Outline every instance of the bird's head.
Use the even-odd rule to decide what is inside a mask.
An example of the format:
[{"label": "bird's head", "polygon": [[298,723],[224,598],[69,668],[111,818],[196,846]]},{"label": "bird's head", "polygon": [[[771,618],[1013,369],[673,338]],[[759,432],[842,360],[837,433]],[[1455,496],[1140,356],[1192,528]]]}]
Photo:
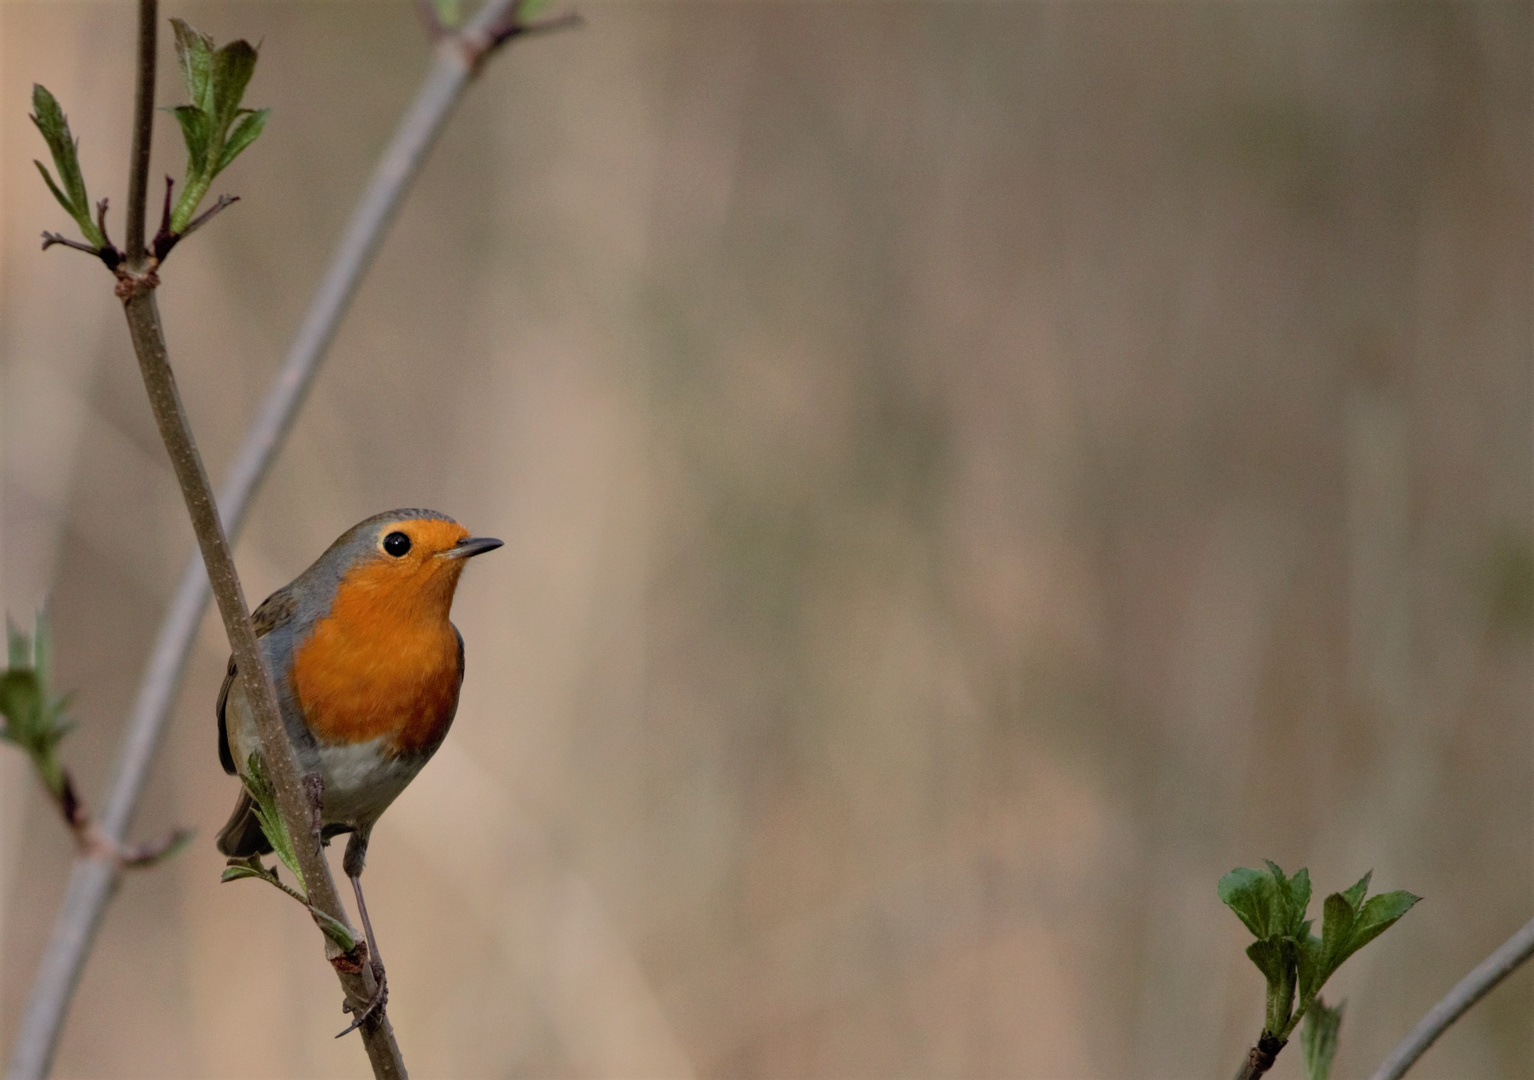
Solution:
[{"label": "bird's head", "polygon": [[470,536],[467,530],[449,517],[425,510],[400,510],[378,515],[359,524],[337,541],[331,552],[344,563],[337,589],[350,595],[350,600],[377,606],[380,615],[388,613],[395,617],[438,615],[445,618],[466,559],[502,547],[500,539]]}]

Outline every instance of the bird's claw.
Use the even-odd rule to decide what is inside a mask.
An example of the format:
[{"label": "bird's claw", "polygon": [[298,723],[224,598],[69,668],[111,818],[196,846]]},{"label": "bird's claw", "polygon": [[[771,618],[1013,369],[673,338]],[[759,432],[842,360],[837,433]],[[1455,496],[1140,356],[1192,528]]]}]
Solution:
[{"label": "bird's claw", "polygon": [[[375,978],[376,988],[371,998],[356,1015],[351,1024],[336,1036],[338,1039],[361,1027],[375,1012],[381,1013],[386,1005],[388,998],[388,990],[385,970],[381,964],[374,964],[372,970]],[[356,1011],[352,1003],[348,1001],[343,1003],[343,1011],[348,1012]]]}]

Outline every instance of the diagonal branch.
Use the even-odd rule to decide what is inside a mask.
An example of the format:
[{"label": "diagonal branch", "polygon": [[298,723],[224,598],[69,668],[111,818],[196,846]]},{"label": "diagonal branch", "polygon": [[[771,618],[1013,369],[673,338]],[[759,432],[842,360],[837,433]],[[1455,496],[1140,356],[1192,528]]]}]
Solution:
[{"label": "diagonal branch", "polygon": [[[295,750],[288,739],[273,683],[265,663],[212,490],[172,373],[155,294],[157,260],[145,257],[144,230],[156,63],[157,0],[140,0],[139,55],[129,196],[128,265],[118,269],[117,289],[151,409],[180,487],[232,651],[282,818],[293,825],[309,818],[309,801]],[[347,916],[316,833],[298,833],[306,838],[295,849],[316,923],[346,923]],[[407,1072],[388,1019],[381,1009],[368,1016],[360,1031],[377,1080],[402,1080]],[[337,975],[355,1012],[372,999],[378,986],[370,967],[337,964]],[[327,958],[336,960],[341,950],[326,938]]]},{"label": "diagonal branch", "polygon": [[[400,205],[482,58],[450,39],[439,45],[431,66],[372,174],[286,357],[234,461],[218,502],[231,536],[238,535],[250,503],[287,434],[358,287]],[[113,860],[79,857],[31,990],[9,1064],[8,1080],[41,1080],[49,1071],[76,986],[121,873]],[[120,844],[125,841],[210,596],[208,580],[196,556],[189,562],[155,639],[126,728],[101,818],[101,830]],[[517,5],[517,0],[487,0],[472,25],[499,25]]]},{"label": "diagonal branch", "polygon": [[1522,927],[1451,989],[1391,1051],[1371,1076],[1370,1080],[1399,1080],[1438,1037],[1510,974],[1534,955],[1534,919]]},{"label": "diagonal branch", "polygon": [[[283,818],[291,824],[306,821],[311,813],[302,772],[286,733],[273,684],[267,670],[206,473],[171,370],[154,291],[147,277],[132,272],[118,284],[130,333],[151,407],[182,492],[255,723],[264,761]],[[312,907],[345,926],[347,917],[316,833],[294,828],[297,857]],[[378,1080],[405,1078],[406,1070],[386,1015],[379,1009],[362,1026],[363,1039]],[[373,996],[377,986],[369,966],[352,972],[337,967],[337,975],[355,1008],[362,1008]],[[327,955],[341,955],[327,941]]]}]

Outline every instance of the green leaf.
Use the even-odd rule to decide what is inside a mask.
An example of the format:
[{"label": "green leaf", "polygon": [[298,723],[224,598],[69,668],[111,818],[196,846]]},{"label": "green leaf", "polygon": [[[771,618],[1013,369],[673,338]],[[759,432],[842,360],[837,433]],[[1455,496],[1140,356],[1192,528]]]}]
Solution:
[{"label": "green leaf", "polygon": [[257,50],[245,40],[235,40],[218,49],[213,55],[212,74],[212,100],[210,112],[216,130],[222,135],[236,118],[244,92],[254,72],[258,57]]},{"label": "green leaf", "polygon": [[326,937],[335,943],[345,952],[350,953],[356,948],[356,939],[345,924],[317,908],[311,908],[312,914]]},{"label": "green leaf", "polygon": [[212,37],[197,31],[182,19],[172,18],[171,22],[174,30],[176,51],[184,85],[195,107],[209,114],[213,112],[213,101],[211,89],[211,75],[213,62],[214,44]]},{"label": "green leaf", "polygon": [[1283,1033],[1292,1013],[1296,983],[1297,946],[1291,939],[1257,941],[1248,947],[1247,954],[1267,979],[1267,996],[1265,1030],[1275,1034]]},{"label": "green leaf", "polygon": [[31,666],[32,658],[30,637],[16,625],[14,621],[7,617],[7,642],[8,668],[26,668]]},{"label": "green leaf", "polygon": [[215,174],[227,167],[241,152],[258,138],[262,132],[270,110],[265,108],[258,110],[242,110],[242,114],[230,131],[215,170]]},{"label": "green leaf", "polygon": [[36,163],[51,192],[75,221],[88,241],[99,248],[106,245],[106,237],[90,216],[91,206],[79,164],[77,142],[73,137],[62,109],[51,93],[40,84],[34,84],[32,120],[48,145],[58,178],[57,184],[41,163]]},{"label": "green leaf", "polygon": [[16,742],[29,749],[35,748],[45,726],[42,705],[44,697],[34,672],[29,668],[11,668],[0,675],[0,712],[7,720],[6,729]]},{"label": "green leaf", "polygon": [[1368,885],[1372,876],[1372,869],[1364,875],[1357,883],[1341,894],[1352,907],[1354,911],[1358,911],[1366,894]]},{"label": "green leaf", "polygon": [[247,762],[247,775],[243,778],[257,804],[254,811],[259,825],[280,861],[292,872],[306,894],[307,890],[298,861],[294,844],[286,823],[279,810],[273,788],[265,773],[259,754],[252,752]]},{"label": "green leaf", "polygon": [[1300,1039],[1307,1080],[1329,1080],[1330,1070],[1337,1050],[1339,1033],[1345,1003],[1340,1003],[1333,1009],[1318,998],[1305,1015]]},{"label": "green leaf", "polygon": [[255,69],[259,51],[245,40],[236,40],[216,49],[212,38],[197,31],[180,20],[175,21],[182,74],[193,102],[171,109],[180,124],[188,154],[186,177],[171,213],[170,231],[181,234],[190,224],[213,179],[261,134],[268,114],[266,110],[242,109],[241,101]]},{"label": "green leaf", "polygon": [[1330,973],[1327,969],[1325,947],[1322,940],[1308,934],[1296,940],[1297,980],[1297,996],[1302,1008],[1314,998]]},{"label": "green leaf", "polygon": [[[35,619],[33,641],[33,659],[32,666],[38,677],[40,684],[45,687],[49,684],[52,660],[51,621],[45,607],[39,609]],[[65,699],[59,699],[58,708],[62,709],[67,694]]]},{"label": "green leaf", "polygon": [[1286,931],[1293,936],[1303,938],[1308,932],[1308,924],[1305,918],[1312,890],[1307,868],[1301,868],[1288,881],[1288,896],[1290,916]]},{"label": "green leaf", "polygon": [[242,879],[253,878],[271,882],[271,877],[252,866],[244,865],[230,865],[225,868],[221,875],[220,882],[225,883]]},{"label": "green leaf", "polygon": [[1278,985],[1285,981],[1284,958],[1283,951],[1278,942],[1264,939],[1255,941],[1247,947],[1246,953],[1262,974],[1270,985]]},{"label": "green leaf", "polygon": [[1311,892],[1311,886],[1307,870],[1302,868],[1291,877],[1286,877],[1281,868],[1271,860],[1264,860],[1273,882],[1273,894],[1275,901],[1270,918],[1268,936],[1296,936],[1300,934]]},{"label": "green leaf", "polygon": [[1348,954],[1355,952],[1381,934],[1396,922],[1422,898],[1401,890],[1397,890],[1389,893],[1377,895],[1367,900],[1360,910],[1353,928]]},{"label": "green leaf", "polygon": [[72,215],[78,218],[82,213],[89,214],[89,201],[78,162],[77,144],[73,138],[66,118],[54,96],[40,84],[33,84],[33,113],[31,117],[50,149],[61,186],[67,195]]},{"label": "green leaf", "polygon": [[212,133],[208,116],[194,105],[182,105],[168,108],[179,122],[188,154],[188,177],[200,176],[208,172],[208,162]]},{"label": "green leaf", "polygon": [[1270,936],[1270,924],[1275,901],[1273,882],[1267,874],[1248,868],[1236,868],[1222,877],[1217,887],[1219,897],[1241,920],[1256,938],[1265,939]]},{"label": "green leaf", "polygon": [[1357,918],[1354,907],[1344,894],[1334,893],[1326,898],[1323,909],[1322,955],[1323,959],[1321,981],[1325,982],[1351,951],[1348,947]]}]

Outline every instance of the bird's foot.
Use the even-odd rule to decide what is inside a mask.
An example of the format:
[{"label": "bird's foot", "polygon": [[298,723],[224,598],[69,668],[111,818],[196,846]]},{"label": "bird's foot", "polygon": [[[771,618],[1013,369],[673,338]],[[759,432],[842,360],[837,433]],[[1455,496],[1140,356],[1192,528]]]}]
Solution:
[{"label": "bird's foot", "polygon": [[369,1001],[358,1012],[349,1000],[343,1004],[343,1012],[356,1012],[356,1016],[348,1027],[338,1034],[335,1038],[341,1038],[360,1027],[375,1013],[381,1014],[385,1007],[388,999],[388,991],[386,973],[382,965],[376,961],[371,965],[376,985],[375,991]]}]

